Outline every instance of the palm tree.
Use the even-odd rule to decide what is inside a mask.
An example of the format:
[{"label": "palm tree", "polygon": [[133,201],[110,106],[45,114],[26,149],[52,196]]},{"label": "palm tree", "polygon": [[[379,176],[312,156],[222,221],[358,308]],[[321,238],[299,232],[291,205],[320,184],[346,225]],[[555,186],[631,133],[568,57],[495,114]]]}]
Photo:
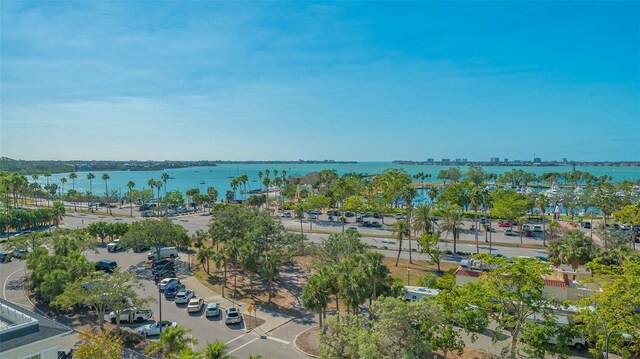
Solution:
[{"label": "palm tree", "polygon": [[414,208],[412,218],[412,227],[416,235],[418,232],[427,233],[432,233],[434,225],[432,217],[432,207],[428,204],[424,203]]},{"label": "palm tree", "polygon": [[[159,202],[158,204],[159,208],[159,214],[161,217],[162,213],[162,200],[161,193],[160,193],[163,187],[163,182],[160,180],[156,180],[155,183],[158,192],[158,196]],[[166,201],[166,197],[164,200]]]},{"label": "palm tree", "polygon": [[63,203],[59,201],[55,201],[53,204],[52,213],[52,217],[55,225],[57,229],[59,225],[60,220],[61,221],[65,214],[65,209]]},{"label": "palm tree", "polygon": [[253,296],[253,280],[254,274],[258,267],[259,252],[257,247],[250,242],[244,244],[240,249],[239,254],[240,260],[240,264],[243,269],[243,273],[248,273],[250,282],[250,292]]},{"label": "palm tree", "polygon": [[433,186],[431,187],[429,187],[427,191],[427,194],[430,199],[430,203],[435,203],[435,201],[438,196],[439,192],[437,188],[438,187]]},{"label": "palm tree", "polygon": [[[45,179],[46,177],[47,187],[49,186],[49,177],[51,177],[51,173],[47,171],[44,174]],[[49,195],[47,195],[47,207],[49,207]]]},{"label": "palm tree", "polygon": [[[91,172],[90,171],[87,175],[87,179],[89,180],[90,184],[90,189],[89,193],[90,197],[93,197],[92,188],[92,180],[95,179],[95,175]],[[93,206],[91,206],[91,210],[93,213]]]},{"label": "palm tree", "polygon": [[110,205],[108,187],[108,181],[110,178],[109,174],[108,173],[104,173],[101,178],[105,183],[105,194],[106,200],[108,204],[108,208],[110,209]]},{"label": "palm tree", "polygon": [[62,194],[64,194],[65,193],[64,186],[66,182],[68,182],[67,178],[63,177],[60,180],[62,186],[61,191],[62,189]]},{"label": "palm tree", "polygon": [[369,279],[371,283],[372,293],[369,299],[369,307],[371,307],[372,300],[375,300],[377,297],[377,288],[379,283],[385,280],[388,276],[390,272],[388,267],[384,265],[383,261],[385,257],[383,254],[376,252],[366,252],[364,255],[364,265],[363,267],[366,275]]},{"label": "palm tree", "polygon": [[[225,291],[227,275],[227,266],[226,262],[227,262],[226,252],[223,250],[217,250],[217,251],[213,253],[212,258],[214,261],[217,270],[223,269],[223,283],[221,287],[222,293],[221,292],[223,298],[225,295]],[[218,243],[218,241],[217,240],[216,243],[216,247]]]},{"label": "palm tree", "polygon": [[461,228],[463,224],[463,212],[458,208],[454,206],[450,206],[444,209],[443,214],[444,223],[442,225],[442,229],[447,231],[451,231],[453,235],[454,247],[454,253],[458,252],[457,251],[457,242]]},{"label": "palm tree", "polygon": [[207,346],[198,352],[197,359],[234,359],[235,357],[228,354],[227,353],[228,348],[226,344],[220,341],[216,341],[212,343],[207,343]]},{"label": "palm tree", "polygon": [[483,192],[488,190],[475,187],[470,190],[469,196],[470,202],[470,206],[474,211],[474,221],[476,248],[476,253],[479,254],[479,243],[478,236],[479,228],[478,211],[482,205],[484,200],[485,195]]},{"label": "palm tree", "polygon": [[190,329],[186,329],[183,327],[177,326],[179,327],[169,327],[161,333],[159,340],[151,343],[144,350],[149,354],[160,354],[165,357],[169,358],[189,349],[190,344],[197,344],[197,340],[190,335],[186,335],[192,331]]},{"label": "palm tree", "polygon": [[[167,189],[166,184],[168,179],[169,180],[170,179],[170,175],[168,173],[164,172],[161,175],[161,182],[162,180],[164,187],[164,191],[165,197],[166,199],[167,193]],[[168,203],[165,200],[165,217],[167,213],[167,207],[166,207]]]},{"label": "palm tree", "polygon": [[264,279],[267,280],[268,286],[268,302],[271,303],[272,295],[272,286],[274,279],[278,276],[282,258],[280,254],[274,250],[269,250],[263,254],[261,270],[261,274]]},{"label": "palm tree", "polygon": [[321,287],[326,289],[330,295],[334,295],[335,299],[336,307],[336,312],[340,311],[339,310],[339,299],[340,289],[338,285],[338,278],[340,274],[341,269],[337,266],[327,266],[329,265],[320,267],[314,276],[318,276],[319,280],[323,283]]},{"label": "palm tree", "polygon": [[319,326],[322,327],[323,314],[327,307],[329,300],[330,293],[326,285],[326,283],[320,275],[316,274],[310,278],[304,286],[301,296],[302,304],[306,309],[317,312],[319,316]]},{"label": "palm tree", "polygon": [[407,222],[403,220],[400,220],[392,225],[392,232],[396,235],[399,242],[398,252],[395,266],[397,267],[399,262],[399,258],[402,250],[402,242],[405,237],[409,237],[411,229]]},{"label": "palm tree", "polygon": [[75,172],[71,172],[69,175],[69,177],[72,181],[72,189],[75,190],[75,179],[77,179],[77,174]]},{"label": "palm tree", "polygon": [[[272,184],[267,172],[267,175],[264,176],[263,181],[263,185],[265,186],[266,200],[267,210],[269,207],[269,185]],[[267,171],[268,173],[268,170]]]},{"label": "palm tree", "polygon": [[196,254],[196,260],[204,267],[205,262],[206,264],[206,270],[205,268],[206,273],[210,275],[210,261],[213,256],[214,252],[212,247],[201,246]]},{"label": "palm tree", "polygon": [[235,178],[233,178],[230,182],[230,187],[232,188],[233,192],[234,199],[236,199],[237,198],[236,193],[239,182],[237,177]]},{"label": "palm tree", "polygon": [[129,190],[129,194],[128,195],[130,203],[130,216],[133,217],[132,212],[133,208],[133,204],[132,191],[135,186],[135,182],[134,182],[130,180],[130,181],[127,182],[127,186]]},{"label": "palm tree", "polygon": [[226,242],[223,249],[226,253],[226,256],[233,267],[234,281],[234,292],[233,290],[234,296],[237,292],[237,277],[239,258],[239,254],[242,243],[239,238],[232,238]]},{"label": "palm tree", "polygon": [[[38,207],[38,201],[36,192],[37,188],[38,187],[34,186],[34,192],[33,190],[34,199],[36,207]],[[38,181],[39,176],[38,174],[34,174],[33,173],[32,178],[35,184],[39,186]]]},{"label": "palm tree", "polygon": [[546,209],[548,207],[549,203],[548,199],[545,194],[540,194],[536,199],[536,204],[540,210],[541,212],[541,218],[543,226],[543,246],[546,246]]},{"label": "palm tree", "polygon": [[[406,223],[410,228],[412,223],[411,219],[412,213],[412,203],[413,199],[417,196],[417,190],[410,185],[405,187],[402,193],[402,197],[405,201],[406,215]],[[411,229],[407,237],[409,246],[409,263],[412,263],[412,259],[411,236]]]},{"label": "palm tree", "polygon": [[[151,190],[151,194],[153,195],[156,185],[156,180],[154,179],[149,179],[147,183]],[[158,199],[159,201],[159,198]],[[158,204],[159,206],[159,203]]]}]

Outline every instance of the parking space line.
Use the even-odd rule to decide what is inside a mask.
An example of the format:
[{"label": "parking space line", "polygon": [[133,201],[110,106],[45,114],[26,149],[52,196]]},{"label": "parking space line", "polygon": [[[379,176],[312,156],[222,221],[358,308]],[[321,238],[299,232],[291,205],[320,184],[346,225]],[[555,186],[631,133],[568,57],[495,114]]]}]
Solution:
[{"label": "parking space line", "polygon": [[259,338],[255,338],[248,342],[242,345],[235,349],[228,352],[228,354],[231,354],[240,349],[252,343],[261,338],[257,337]]},{"label": "parking space line", "polygon": [[243,334],[225,343],[227,345],[236,340],[241,338],[246,335],[246,334],[247,333]]},{"label": "parking space line", "polygon": [[289,346],[290,342],[279,338],[268,336],[267,337],[268,340],[272,340]]}]

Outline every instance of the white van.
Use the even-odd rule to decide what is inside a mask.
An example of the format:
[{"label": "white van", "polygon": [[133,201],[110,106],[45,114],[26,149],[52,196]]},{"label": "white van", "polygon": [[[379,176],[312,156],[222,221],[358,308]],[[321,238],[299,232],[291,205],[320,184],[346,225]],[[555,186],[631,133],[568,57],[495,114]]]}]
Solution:
[{"label": "white van", "polygon": [[153,250],[148,253],[148,258],[149,260],[153,260],[167,258],[173,258],[178,257],[178,251],[176,247],[164,247],[160,248],[160,254],[159,256],[155,255],[157,250]]}]

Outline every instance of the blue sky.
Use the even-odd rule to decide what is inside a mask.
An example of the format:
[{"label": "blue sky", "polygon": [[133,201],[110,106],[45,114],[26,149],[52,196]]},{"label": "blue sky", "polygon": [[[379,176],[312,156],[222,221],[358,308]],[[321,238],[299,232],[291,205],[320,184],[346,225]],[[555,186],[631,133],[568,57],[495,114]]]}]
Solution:
[{"label": "blue sky", "polygon": [[162,2],[26,2],[2,1],[1,6],[0,149],[3,156],[27,159],[331,159],[381,161],[398,159],[459,158],[486,160],[490,157],[561,159],[586,160],[640,160],[640,2],[407,2]]}]

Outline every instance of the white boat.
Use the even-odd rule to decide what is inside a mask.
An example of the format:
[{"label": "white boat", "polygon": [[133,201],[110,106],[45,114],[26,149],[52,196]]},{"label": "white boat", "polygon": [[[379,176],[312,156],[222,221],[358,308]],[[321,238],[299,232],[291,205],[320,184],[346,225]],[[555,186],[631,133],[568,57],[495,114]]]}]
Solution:
[{"label": "white boat", "polygon": [[556,183],[553,183],[551,187],[547,190],[545,192],[546,194],[551,195],[556,195],[560,193],[560,189]]}]

